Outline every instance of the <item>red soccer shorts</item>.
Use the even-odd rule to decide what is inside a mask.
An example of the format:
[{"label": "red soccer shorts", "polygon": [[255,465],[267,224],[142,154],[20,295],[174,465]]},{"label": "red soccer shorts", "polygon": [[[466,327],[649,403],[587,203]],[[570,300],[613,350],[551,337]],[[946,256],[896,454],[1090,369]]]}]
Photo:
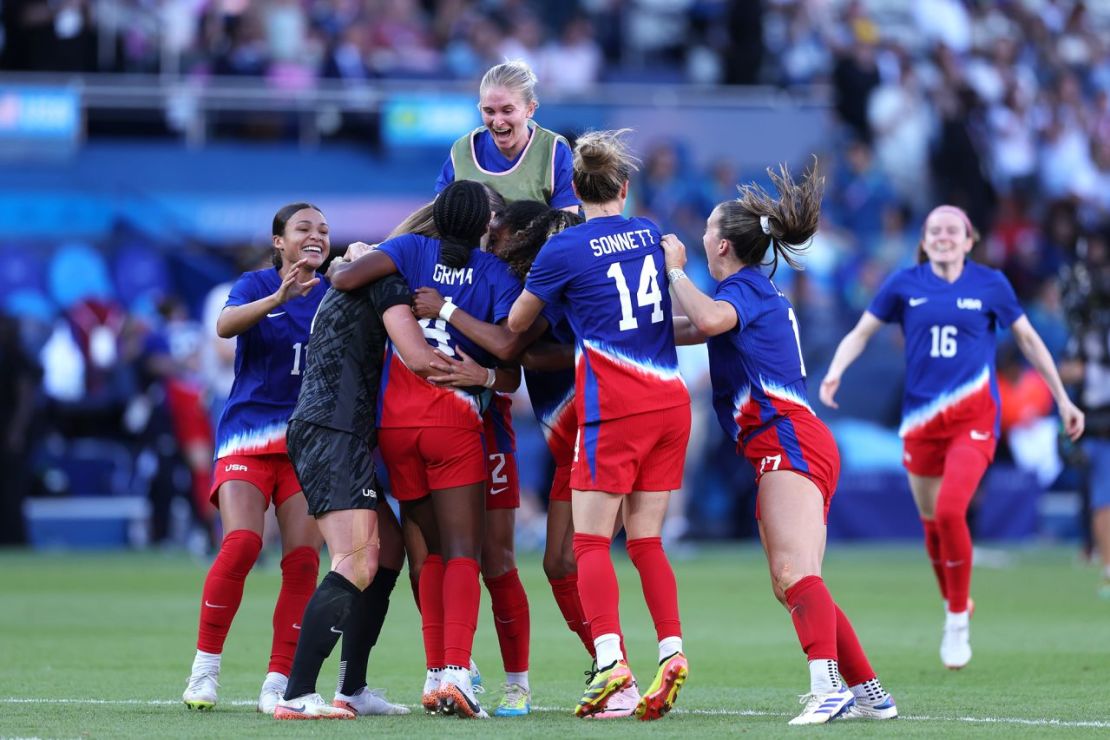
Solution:
[{"label": "red soccer shorts", "polygon": [[486,480],[486,460],[482,436],[474,430],[455,427],[406,427],[379,429],[379,447],[389,475],[393,496],[399,501],[413,501],[424,497],[431,491],[475,484]]},{"label": "red soccer shorts", "polygon": [[[757,487],[764,473],[781,470],[790,470],[809,478],[817,487],[822,494],[825,520],[838,482],[840,467],[839,453],[832,434],[819,418],[810,413],[798,413],[777,419],[766,427],[741,440],[737,450],[755,468]],[[759,518],[758,498],[755,517]]]},{"label": "red soccer shorts", "polygon": [[291,462],[287,454],[273,453],[261,455],[231,455],[220,458],[215,462],[210,500],[212,504],[218,508],[218,492],[221,485],[228,481],[244,481],[256,487],[264,495],[268,507],[271,502],[278,508],[289,498],[302,490]]},{"label": "red soccer shorts", "polygon": [[518,471],[515,454],[515,435],[511,420],[511,402],[508,397],[498,394],[483,417],[484,425],[484,438],[487,464],[486,509],[515,509],[520,507],[520,492]]},{"label": "red soccer shorts", "polygon": [[579,426],[570,484],[574,490],[627,494],[633,491],[673,491],[681,487],[691,420],[689,403],[678,406]]},{"label": "red soccer shorts", "polygon": [[903,465],[908,472],[914,475],[930,477],[943,477],[945,461],[948,452],[953,446],[962,445],[974,447],[985,454],[989,462],[993,461],[997,443],[995,431],[996,415],[992,409],[988,414],[984,414],[975,419],[945,427],[930,426],[928,434],[917,435],[903,438]]}]

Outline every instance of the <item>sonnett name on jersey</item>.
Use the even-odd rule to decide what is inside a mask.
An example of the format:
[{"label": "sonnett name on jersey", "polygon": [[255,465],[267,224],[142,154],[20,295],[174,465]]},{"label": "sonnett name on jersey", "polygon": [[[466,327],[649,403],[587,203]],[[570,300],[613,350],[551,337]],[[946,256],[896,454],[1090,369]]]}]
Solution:
[{"label": "sonnett name on jersey", "polygon": [[590,240],[590,247],[595,257],[637,249],[643,246],[649,246],[656,243],[649,229],[636,229],[625,232],[609,235],[604,235]]}]

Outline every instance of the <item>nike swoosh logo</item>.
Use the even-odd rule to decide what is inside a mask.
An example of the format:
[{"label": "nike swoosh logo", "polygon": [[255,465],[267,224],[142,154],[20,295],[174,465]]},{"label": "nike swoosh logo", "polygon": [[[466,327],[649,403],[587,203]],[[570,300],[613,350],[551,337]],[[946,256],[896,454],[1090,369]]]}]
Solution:
[{"label": "nike swoosh logo", "polygon": [[225,605],[221,605],[211,604],[209,601],[205,600],[205,606],[210,608],[223,609],[228,607]]},{"label": "nike swoosh logo", "polygon": [[268,313],[267,316],[269,318],[274,318],[279,317],[286,314],[286,312],[279,312],[275,313]]},{"label": "nike swoosh logo", "polygon": [[910,307],[915,307],[920,305],[928,301],[928,298],[910,298],[908,301]]},{"label": "nike swoosh logo", "polygon": [[295,622],[292,626],[293,629],[297,630],[301,630],[301,624]]},{"label": "nike swoosh logo", "polygon": [[337,630],[333,625],[330,629],[331,632],[341,635],[343,635],[343,631],[341,630]]},{"label": "nike swoosh logo", "polygon": [[506,487],[496,488],[492,488],[490,491],[490,495],[497,495],[509,489],[508,488],[507,485]]},{"label": "nike swoosh logo", "polygon": [[988,441],[991,437],[991,432],[981,432],[974,430],[970,430],[970,436],[973,440],[980,441]]},{"label": "nike swoosh logo", "polygon": [[502,624],[507,624],[511,623],[515,621],[515,619],[502,619],[499,617],[495,617],[496,622]]},{"label": "nike swoosh logo", "polygon": [[303,704],[298,707],[292,706],[286,706],[285,708],[291,711],[302,713],[305,711],[306,705]]},{"label": "nike swoosh logo", "polygon": [[954,561],[948,560],[944,563],[946,567],[957,567],[961,565],[966,561],[962,560]]}]

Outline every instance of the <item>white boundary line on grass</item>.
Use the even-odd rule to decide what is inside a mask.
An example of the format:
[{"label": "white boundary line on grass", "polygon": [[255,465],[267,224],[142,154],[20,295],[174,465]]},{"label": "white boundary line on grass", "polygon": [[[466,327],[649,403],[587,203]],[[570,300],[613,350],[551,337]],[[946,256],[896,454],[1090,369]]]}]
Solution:
[{"label": "white boundary line on grass", "polygon": [[[1031,726],[1042,726],[1076,728],[1110,728],[1110,721],[1089,720],[1064,720],[1049,718],[1037,719],[998,717],[947,717],[916,715],[902,715],[899,719],[913,721],[957,722],[980,724],[1009,724]],[[117,705],[170,706],[181,705],[181,700],[134,700],[78,699],[55,699],[9,697],[0,699],[0,703],[19,704],[72,704],[113,706]],[[789,717],[789,714],[751,710],[732,710],[676,709],[674,713],[709,716],[763,717]],[[231,706],[255,706],[257,702],[248,700],[221,701],[221,704]],[[532,711],[543,712],[570,712],[566,707],[534,707]]]}]

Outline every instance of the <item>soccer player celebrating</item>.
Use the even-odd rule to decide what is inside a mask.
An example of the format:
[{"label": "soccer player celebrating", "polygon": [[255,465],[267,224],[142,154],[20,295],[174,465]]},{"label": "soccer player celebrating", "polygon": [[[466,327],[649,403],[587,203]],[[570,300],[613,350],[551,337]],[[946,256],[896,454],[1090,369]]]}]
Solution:
[{"label": "soccer player celebrating", "polygon": [[[420,572],[420,603],[428,671],[423,698],[424,708],[478,718],[488,717],[474,696],[469,669],[479,601],[479,565],[484,531],[486,466],[479,399],[461,389],[436,387],[417,376],[390,351],[383,380],[379,441],[396,498],[402,502],[402,514],[418,524],[430,552]],[[349,290],[399,271],[411,288],[430,284],[450,297],[439,320],[422,322],[427,342],[449,357],[461,356],[461,349],[487,367],[486,388],[511,391],[519,384],[519,372],[495,371],[493,359],[485,351],[452,331],[446,321],[457,305],[481,320],[495,323],[506,315],[521,286],[494,256],[475,249],[488,227],[491,207],[483,185],[462,179],[443,189],[433,204],[433,219],[441,240],[410,233],[390,239],[348,265],[340,266],[332,277],[337,288]]]},{"label": "soccer player celebrating", "polygon": [[881,288],[857,324],[840,342],[820,389],[821,402],[836,408],[835,396],[843,374],[884,322],[899,322],[905,335],[906,375],[900,435],[904,442],[903,464],[925,529],[925,544],[945,603],[946,617],[940,652],[942,663],[950,669],[960,669],[970,661],[969,598],[973,548],[966,517],[969,504],[996,450],[1000,413],[995,363],[997,328],[1009,326],[1022,353],[1044,378],[1056,401],[1067,435],[1075,441],[1084,430],[1084,414],[1069,400],[1051,356],[1018,303],[1012,287],[1002,273],[967,259],[979,236],[964,211],[952,205],[940,205],[927,216],[919,249],[919,265],[894,273]]},{"label": "soccer player celebrating", "polygon": [[[895,703],[879,683],[847,617],[833,600],[820,574],[826,539],[826,517],[839,475],[839,456],[833,436],[808,405],[803,361],[796,316],[790,303],[761,268],[770,249],[776,268],[779,258],[797,269],[795,258],[817,229],[823,180],[812,171],[797,185],[783,166],[779,173],[770,172],[780,198],[774,199],[756,185],[741,186],[739,198],[719,204],[708,217],[703,242],[711,274],[719,283],[712,298],[701,292],[684,274],[685,247],[673,234],[662,237],[671,289],[689,319],[675,322],[682,342],[707,341],[714,402],[719,422],[756,471],[759,533],[767,556],[774,595],[789,611],[810,668],[810,692],[803,697],[805,708],[790,725],[823,724],[859,702],[870,718],[897,717]],[[841,673],[851,690],[841,685]]]},{"label": "soccer player celebrating", "polygon": [[643,720],[657,719],[671,709],[689,670],[683,651],[676,582],[661,542],[661,527],[672,490],[680,486],[690,426],[689,394],[678,372],[671,312],[658,228],[647,220],[622,217],[635,164],[619,132],[588,132],[577,141],[574,157],[574,189],[583,202],[587,222],[551,237],[533,264],[524,289],[509,314],[508,329],[521,334],[531,328],[546,304],[562,304],[573,329],[577,346],[575,396],[578,430],[571,479],[574,548],[581,601],[592,630],[599,668],[575,711],[581,717],[604,712],[609,698],[634,680],[621,648],[617,582],[610,555],[611,537],[623,503],[628,552],[641,577],[643,592],[659,638],[659,670],[634,711]]},{"label": "soccer player celebrating", "polygon": [[217,322],[217,333],[224,338],[236,337],[235,381],[218,425],[212,503],[219,508],[224,534],[220,549],[207,575],[202,593],[197,651],[183,701],[191,709],[210,709],[216,704],[221,655],[227,634],[242,599],[245,579],[261,551],[265,510],[274,503],[282,540],[282,583],[273,617],[274,634],[269,669],[259,700],[259,710],[271,714],[286,685],[298,638],[299,622],[315,587],[319,561],[320,533],[310,514],[286,450],[286,427],[300,390],[311,320],[328,286],[315,274],[330,250],[328,224],[319,209],[309,203],[294,203],[279,209],[272,222],[273,268],[245,273],[235,283]]},{"label": "soccer player celebrating", "polygon": [[[453,311],[449,321],[466,336],[505,362],[523,357],[529,399],[556,464],[549,499],[544,565],[555,599],[571,631],[578,635],[592,658],[594,654],[593,642],[578,594],[572,537],[570,472],[577,426],[574,408],[573,334],[559,306],[547,306],[544,313],[553,318],[554,326],[542,315],[528,334],[516,334],[501,326],[478,321],[461,309]],[[509,265],[511,272],[523,281],[540,249],[549,237],[582,222],[581,217],[536,201],[522,200],[509,204],[490,233],[490,250]],[[482,565],[484,575],[512,552],[498,547],[494,532],[507,529],[507,543],[512,541],[511,517],[506,526],[496,527],[492,514],[509,499],[519,504],[519,491],[513,457],[491,452],[492,459],[500,458],[508,480],[500,484],[491,477],[491,492],[497,485],[506,485],[509,496],[487,498],[487,532]],[[496,426],[490,422],[491,412],[487,412],[487,449],[511,449],[512,431],[507,419],[508,405],[496,402],[505,396],[495,396]],[[444,301],[436,290],[422,287],[415,294],[414,309],[420,318],[438,317]],[[634,683],[607,703],[607,713],[623,710],[623,717],[631,714],[641,698]],[[494,610],[507,673],[511,642],[501,636],[516,621],[504,624],[495,599]],[[528,692],[527,684],[506,686],[506,698],[516,691]],[[453,374],[441,376],[443,380],[454,380],[453,366],[442,367]],[[528,344],[537,333],[544,332],[537,343]],[[505,699],[495,713],[504,716]]]},{"label": "soccer player celebrating", "polygon": [[[409,714],[408,708],[393,704],[366,686],[367,658],[379,635],[404,557],[400,529],[388,505],[378,510],[380,491],[371,454],[376,446],[376,412],[378,391],[387,334],[410,368],[419,369],[435,357],[411,313],[409,286],[397,276],[391,276],[353,291],[328,290],[313,321],[307,364],[299,400],[292,414],[287,435],[289,454],[304,488],[310,514],[316,517],[332,559],[332,568],[319,585],[304,612],[301,634],[285,694],[273,713],[276,719],[349,719],[356,715]],[[331,652],[340,634],[343,638],[339,686],[333,702],[327,704],[315,690],[321,664]],[[346,256],[333,262],[333,270],[364,252],[361,245],[349,248]]]},{"label": "soccer player celebrating", "polygon": [[479,87],[479,104],[483,125],[456,140],[437,180],[436,193],[455,180],[470,179],[490,185],[508,202],[519,200],[542,201],[556,208],[578,212],[579,204],[572,187],[572,154],[568,143],[564,138],[537,125],[532,118],[539,104],[535,94],[536,75],[524,61],[517,60],[495,65],[484,74]]}]

